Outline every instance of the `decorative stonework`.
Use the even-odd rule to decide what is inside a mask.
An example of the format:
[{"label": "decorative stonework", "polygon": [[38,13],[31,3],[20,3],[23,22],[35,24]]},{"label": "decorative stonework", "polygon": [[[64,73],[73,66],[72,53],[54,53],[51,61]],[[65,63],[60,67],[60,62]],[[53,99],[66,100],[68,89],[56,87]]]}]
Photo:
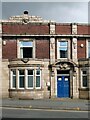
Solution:
[{"label": "decorative stonework", "polygon": [[24,14],[20,16],[13,16],[9,18],[9,21],[14,22],[21,22],[25,24],[29,23],[30,22],[38,22],[49,23],[49,20],[44,20],[39,16],[31,16],[27,14]]},{"label": "decorative stonework", "polygon": [[57,69],[62,70],[70,70],[70,65],[69,65],[66,63],[59,63],[61,64],[57,65]]},{"label": "decorative stonework", "polygon": [[72,34],[77,34],[77,25],[76,24],[72,24]]},{"label": "decorative stonework", "polygon": [[51,23],[50,28],[50,34],[55,34],[55,24],[52,25]]},{"label": "decorative stonework", "polygon": [[73,38],[72,41],[72,58],[73,62],[76,62],[77,64],[77,38]]}]

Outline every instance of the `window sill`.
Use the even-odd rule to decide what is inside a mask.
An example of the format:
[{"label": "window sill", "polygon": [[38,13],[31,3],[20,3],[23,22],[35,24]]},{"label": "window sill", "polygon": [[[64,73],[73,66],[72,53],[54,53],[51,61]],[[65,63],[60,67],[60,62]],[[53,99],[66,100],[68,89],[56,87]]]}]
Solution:
[{"label": "window sill", "polygon": [[82,87],[84,88],[80,88],[77,90],[84,91],[88,91],[90,89],[86,87]]},{"label": "window sill", "polygon": [[34,89],[8,89],[9,92],[18,91],[26,91],[24,92],[31,91],[43,91],[45,89],[39,88],[41,89],[37,89],[33,88]]}]

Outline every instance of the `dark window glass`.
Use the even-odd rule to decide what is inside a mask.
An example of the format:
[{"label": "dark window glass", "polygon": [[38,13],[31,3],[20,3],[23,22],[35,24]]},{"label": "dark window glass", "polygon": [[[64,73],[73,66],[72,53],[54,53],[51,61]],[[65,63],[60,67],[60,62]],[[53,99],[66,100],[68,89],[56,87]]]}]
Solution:
[{"label": "dark window glass", "polygon": [[83,87],[87,87],[87,76],[83,76]]},{"label": "dark window glass", "polygon": [[23,70],[19,70],[19,86],[20,88],[24,88],[25,86],[23,85],[25,85],[24,81],[25,83],[25,71]]},{"label": "dark window glass", "polygon": [[28,70],[28,75],[33,75],[33,70]]},{"label": "dark window glass", "polygon": [[40,76],[36,76],[36,87],[40,87]]},{"label": "dark window glass", "polygon": [[60,42],[59,43],[59,50],[60,58],[67,58],[68,56],[68,46],[67,48],[68,43],[67,45],[68,42],[64,41]]},{"label": "dark window glass", "polygon": [[32,48],[30,47],[31,48],[27,47],[24,47],[23,50],[23,58],[32,58],[33,57],[32,52]]},{"label": "dark window glass", "polygon": [[12,80],[13,78],[12,83],[12,87],[15,88],[16,88],[16,70],[12,70],[13,76]]},{"label": "dark window glass", "polygon": [[33,76],[28,76],[28,87],[33,87]]}]

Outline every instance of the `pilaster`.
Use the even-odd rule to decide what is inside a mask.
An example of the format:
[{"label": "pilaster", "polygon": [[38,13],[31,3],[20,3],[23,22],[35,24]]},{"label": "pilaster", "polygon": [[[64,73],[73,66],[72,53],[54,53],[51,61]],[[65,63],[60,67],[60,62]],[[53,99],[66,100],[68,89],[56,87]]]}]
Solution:
[{"label": "pilaster", "polygon": [[73,38],[72,39],[72,58],[73,62],[77,63],[77,38],[75,37]]},{"label": "pilaster", "polygon": [[88,97],[90,101],[90,61],[89,59],[89,63],[88,74],[88,86],[89,90],[88,94],[89,96]]},{"label": "pilaster", "polygon": [[[72,58],[73,62],[77,62],[77,37],[74,37],[72,39]],[[73,23],[72,26],[72,35],[76,35],[75,36],[77,35],[77,24]]]},{"label": "pilaster", "polygon": [[0,20],[0,97],[2,97],[2,22]]},{"label": "pilaster", "polygon": [[55,62],[55,39],[56,38],[52,37],[50,39],[50,64],[56,63]]}]

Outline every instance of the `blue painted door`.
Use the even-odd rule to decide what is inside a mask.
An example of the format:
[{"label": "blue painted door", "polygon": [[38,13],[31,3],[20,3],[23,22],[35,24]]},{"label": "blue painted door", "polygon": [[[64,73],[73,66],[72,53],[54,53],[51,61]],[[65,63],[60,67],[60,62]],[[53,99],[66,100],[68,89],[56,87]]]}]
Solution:
[{"label": "blue painted door", "polygon": [[69,76],[57,76],[57,97],[70,97],[70,83]]}]

